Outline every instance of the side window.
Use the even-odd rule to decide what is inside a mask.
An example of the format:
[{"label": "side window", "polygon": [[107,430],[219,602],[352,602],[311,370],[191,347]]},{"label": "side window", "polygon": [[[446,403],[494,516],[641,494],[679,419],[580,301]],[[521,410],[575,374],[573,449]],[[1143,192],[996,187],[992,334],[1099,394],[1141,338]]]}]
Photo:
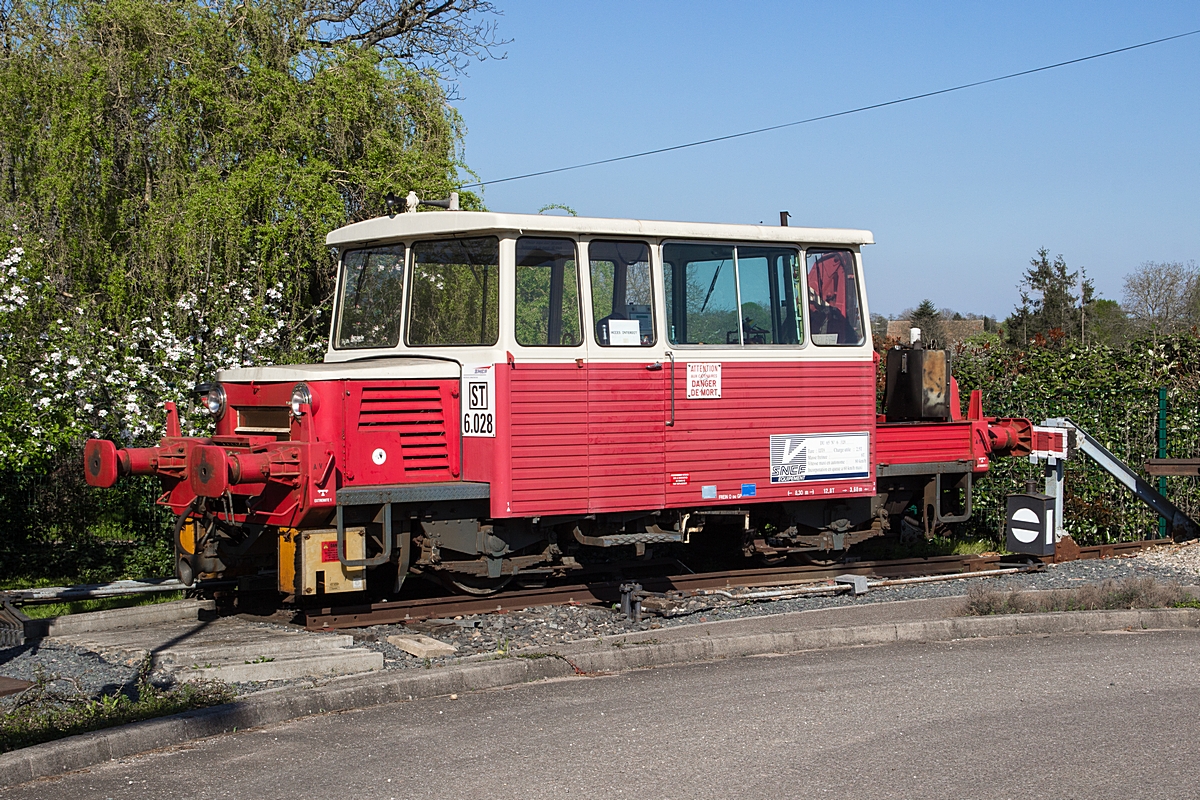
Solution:
[{"label": "side window", "polygon": [[413,262],[409,305],[408,344],[415,346],[450,345],[494,345],[498,340],[498,280],[499,276],[498,241],[495,237],[418,242],[412,246]]},{"label": "side window", "polygon": [[340,293],[339,319],[335,345],[338,349],[393,347],[398,344],[401,321],[401,308],[404,278],[404,245],[350,251],[344,254]]},{"label": "side window", "polygon": [[576,346],[582,343],[577,263],[574,242],[566,239],[522,237],[516,243],[516,266],[515,333],[517,342],[524,346]]},{"label": "side window", "polygon": [[596,341],[600,346],[652,346],[656,341],[654,322],[649,247],[640,242],[594,241],[589,244],[589,266],[592,295],[592,307]]},{"label": "side window", "polygon": [[798,290],[800,283],[799,252],[791,248],[738,246],[736,250],[741,306],[743,341],[744,345],[797,345],[803,342],[801,294]]},{"label": "side window", "polygon": [[664,271],[671,344],[798,345],[804,342],[798,250],[786,247],[668,244],[663,249]]},{"label": "side window", "polygon": [[739,344],[738,307],[733,246],[695,244],[667,244],[663,249],[666,302],[669,325],[669,341],[673,344]]},{"label": "side window", "polygon": [[809,315],[813,342],[818,345],[850,346],[863,344],[864,338],[858,286],[856,278],[854,253],[847,250],[809,250],[807,254]]}]

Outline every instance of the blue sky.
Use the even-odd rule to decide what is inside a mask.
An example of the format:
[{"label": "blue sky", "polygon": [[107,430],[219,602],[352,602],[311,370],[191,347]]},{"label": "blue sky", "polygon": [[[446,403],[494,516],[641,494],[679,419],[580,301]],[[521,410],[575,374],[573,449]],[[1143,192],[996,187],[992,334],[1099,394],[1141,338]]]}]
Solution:
[{"label": "blue sky", "polygon": [[[791,211],[793,225],[870,228],[878,242],[864,254],[872,312],[895,314],[927,297],[940,307],[1004,317],[1013,309],[1020,275],[1039,246],[1064,255],[1071,268],[1085,266],[1103,297],[1120,300],[1122,277],[1143,261],[1200,261],[1200,35],[1074,66],[862,114],[647,158],[487,187],[483,198],[494,211],[534,212],[547,203],[569,204],[582,215],[776,224],[779,210]],[[460,81],[458,106],[466,123],[465,161],[485,181],[775,124],[1021,70],[1200,28],[1200,2],[881,3],[549,2],[498,0],[508,58],[474,64]]]}]

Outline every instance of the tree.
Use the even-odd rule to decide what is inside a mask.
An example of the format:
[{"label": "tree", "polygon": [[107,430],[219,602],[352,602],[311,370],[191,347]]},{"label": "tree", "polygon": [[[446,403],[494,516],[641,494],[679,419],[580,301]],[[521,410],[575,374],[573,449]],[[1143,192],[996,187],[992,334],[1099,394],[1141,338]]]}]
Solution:
[{"label": "tree", "polygon": [[1125,277],[1123,288],[1124,307],[1135,329],[1141,332],[1148,332],[1157,339],[1158,335],[1171,334],[1184,330],[1197,321],[1197,294],[1200,289],[1200,277],[1194,262],[1156,262],[1146,261]]},{"label": "tree", "polygon": [[326,48],[350,45],[378,48],[389,56],[407,63],[430,67],[442,73],[459,74],[470,60],[496,56],[495,50],[508,42],[498,38],[494,17],[499,13],[493,3],[481,0],[337,0],[300,0],[300,18],[306,27],[310,44]]},{"label": "tree", "polygon": [[1046,248],[1040,248],[1018,286],[1021,302],[1004,325],[1012,342],[1023,344],[1033,341],[1059,343],[1069,339],[1080,338],[1083,331],[1083,309],[1094,300],[1094,285],[1083,270],[1070,271],[1061,253],[1051,262]]},{"label": "tree", "polygon": [[[191,403],[191,387],[217,370],[242,364],[314,360],[328,329],[335,266],[323,237],[331,229],[381,213],[388,190],[440,197],[460,186],[462,121],[448,102],[441,65],[451,73],[495,44],[491,3],[460,0],[443,3],[283,0],[0,0],[0,351],[0,522],[13,537],[22,529],[60,538],[95,525],[99,512],[80,483],[78,452],[85,437],[103,434],[134,445],[156,438],[162,427],[164,399],[180,400],[185,430],[203,429],[207,422]],[[151,509],[148,487],[132,485],[128,508]],[[478,197],[463,192],[463,207],[479,207]],[[111,515],[119,531],[129,509]]]},{"label": "tree", "polygon": [[944,344],[944,332],[941,315],[937,308],[930,299],[925,299],[908,315],[910,326],[921,329],[921,339],[928,347],[935,347]]},{"label": "tree", "polygon": [[1105,299],[1096,299],[1086,307],[1086,343],[1106,345],[1112,347],[1118,346],[1125,342],[1128,335],[1129,323],[1128,316],[1116,301]]}]

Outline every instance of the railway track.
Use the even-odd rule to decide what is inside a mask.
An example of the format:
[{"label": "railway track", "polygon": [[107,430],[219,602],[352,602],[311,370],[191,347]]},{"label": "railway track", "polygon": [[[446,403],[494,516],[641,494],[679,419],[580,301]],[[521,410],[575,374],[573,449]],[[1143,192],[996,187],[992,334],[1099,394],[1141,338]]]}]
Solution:
[{"label": "railway track", "polygon": [[[875,579],[888,579],[964,575],[992,571],[1003,567],[1042,562],[1026,557],[1002,557],[998,555],[973,555],[856,562],[825,566],[793,566],[688,574],[641,577],[637,579],[642,589],[651,592],[692,592],[702,590],[789,586],[827,581],[842,575],[860,575]],[[513,591],[486,597],[453,596],[382,602],[365,605],[311,609],[303,613],[303,626],[311,631],[332,630],[483,613],[512,611],[535,606],[571,604],[589,605],[596,604],[610,605],[621,600],[623,587],[629,581],[605,580],[572,585]],[[1109,557],[1132,554],[1144,548],[1170,543],[1169,538],[1084,547],[1062,547],[1056,561]]]}]

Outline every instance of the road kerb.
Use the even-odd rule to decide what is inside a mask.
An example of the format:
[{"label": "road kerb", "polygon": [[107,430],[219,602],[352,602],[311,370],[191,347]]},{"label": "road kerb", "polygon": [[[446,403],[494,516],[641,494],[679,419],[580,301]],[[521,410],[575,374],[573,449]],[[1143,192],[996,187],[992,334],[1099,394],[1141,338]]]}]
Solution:
[{"label": "road kerb", "polygon": [[538,680],[584,674],[604,673],[758,655],[787,654],[812,650],[897,643],[939,642],[1013,635],[1200,628],[1200,609],[1154,609],[1148,610],[1071,612],[985,617],[967,617],[770,633],[698,637],[681,641],[621,643],[580,651],[532,652],[426,670],[415,669],[351,676],[310,688],[283,687],[246,696],[232,703],[67,738],[0,755],[0,787],[9,786],[188,741],[321,713],[344,711],[395,702],[518,685]]}]

